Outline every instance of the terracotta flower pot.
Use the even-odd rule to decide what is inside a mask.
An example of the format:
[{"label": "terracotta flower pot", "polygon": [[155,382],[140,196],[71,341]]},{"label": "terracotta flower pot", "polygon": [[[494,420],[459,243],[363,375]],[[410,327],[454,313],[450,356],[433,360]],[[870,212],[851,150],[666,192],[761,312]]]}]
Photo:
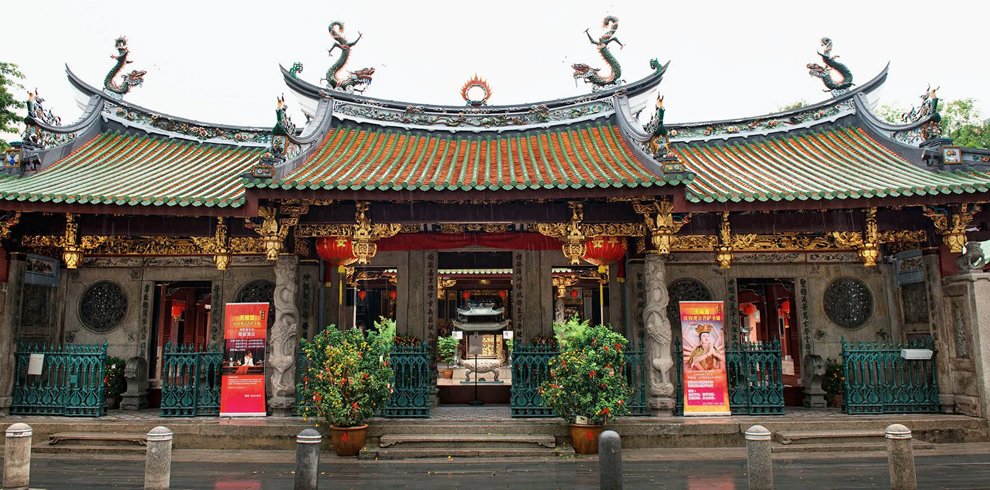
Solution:
[{"label": "terracotta flower pot", "polygon": [[570,427],[572,446],[577,454],[598,454],[599,450],[599,437],[604,429],[604,425],[583,425],[571,424]]},{"label": "terracotta flower pot", "polygon": [[440,376],[443,378],[452,379],[454,371],[453,368],[444,368],[440,370]]},{"label": "terracotta flower pot", "polygon": [[341,427],[331,426],[331,441],[337,455],[340,456],[357,456],[365,444],[368,424],[352,427]]}]

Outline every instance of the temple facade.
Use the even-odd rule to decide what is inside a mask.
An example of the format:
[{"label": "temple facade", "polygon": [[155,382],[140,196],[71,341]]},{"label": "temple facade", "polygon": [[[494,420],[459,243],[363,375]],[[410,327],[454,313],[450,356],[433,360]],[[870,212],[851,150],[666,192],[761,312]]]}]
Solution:
[{"label": "temple facade", "polygon": [[[726,303],[728,341],[779,342],[786,405],[822,405],[821,366],[841,356],[842,342],[896,342],[933,337],[941,410],[985,418],[990,394],[982,330],[990,329],[990,276],[977,241],[988,239],[985,202],[990,201],[990,151],[959,147],[940,135],[937,93],[925,93],[924,104],[895,125],[875,116],[867,96],[885,82],[887,69],[854,86],[851,71],[831,56],[831,41],[823,40],[822,63],[808,66],[830,92],[829,99],[797,109],[747,118],[679,124],[665,123],[661,82],[669,65],[652,60],[648,76],[628,84],[619,78],[606,35],[592,42],[613,66],[611,76],[577,64],[573,76],[593,87],[587,95],[506,107],[486,104],[492,89],[477,77],[464,85],[465,106],[440,106],[365,96],[375,70],[342,71],[342,62],[325,87],[301,79],[298,67],[281,70],[287,87],[307,117],[306,124],[294,125],[280,97],[273,129],[196,122],[128,103],[125,94],[140,84],[145,72],[122,73],[129,53],[125,39],[116,40],[117,62],[102,87],[90,85],[67,68],[68,81],[88,101],[78,122],[60,126],[33,93],[23,140],[8,153],[0,183],[0,280],[0,410],[10,408],[15,352],[20,341],[107,345],[111,355],[135,361],[147,377],[149,402],[158,403],[166,344],[206,349],[222,344],[224,304],[236,302],[272,302],[267,360],[268,405],[272,414],[290,414],[295,406],[297,344],[327,327],[369,326],[380,316],[395,318],[400,336],[425,341],[435,353],[437,338],[461,330],[478,344],[464,343],[457,354],[463,370],[474,355],[504,370],[511,347],[551,338],[553,321],[574,316],[611,325],[645,353],[647,405],[651,414],[669,413],[675,407],[679,337],[677,301],[718,300]],[[440,400],[461,401],[455,378],[436,382]],[[334,45],[348,54],[353,45],[331,27]]]}]

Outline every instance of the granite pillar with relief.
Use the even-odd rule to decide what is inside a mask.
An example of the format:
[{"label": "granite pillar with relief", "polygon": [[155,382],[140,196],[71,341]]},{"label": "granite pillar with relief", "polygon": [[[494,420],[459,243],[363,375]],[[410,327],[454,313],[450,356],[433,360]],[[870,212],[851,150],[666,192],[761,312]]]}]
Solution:
[{"label": "granite pillar with relief", "polygon": [[8,281],[5,285],[5,295],[3,295],[0,314],[0,415],[4,416],[9,415],[14,384],[15,353],[17,343],[20,303],[23,285],[23,272],[26,265],[23,254],[11,254],[8,268]]},{"label": "granite pillar with relief", "polygon": [[972,270],[944,278],[942,288],[944,296],[946,319],[939,335],[945,342],[947,348],[936,353],[937,362],[948,367],[949,386],[939,386],[942,394],[952,400],[954,412],[975,417],[986,417],[990,412],[990,274],[977,270]]},{"label": "granite pillar with relief", "polygon": [[643,320],[646,332],[645,345],[645,353],[649,361],[648,376],[648,405],[652,415],[669,415],[674,405],[674,385],[671,379],[671,370],[674,361],[671,352],[672,333],[670,323],[666,315],[666,310],[669,300],[663,259],[659,254],[651,253],[646,255],[644,269],[644,297]]},{"label": "granite pillar with relief", "polygon": [[298,267],[298,258],[293,255],[280,255],[275,264],[275,289],[274,293],[275,321],[271,329],[266,363],[270,389],[268,404],[271,414],[277,416],[292,416],[295,402],[295,364],[299,315],[297,300],[298,285],[297,281]]}]

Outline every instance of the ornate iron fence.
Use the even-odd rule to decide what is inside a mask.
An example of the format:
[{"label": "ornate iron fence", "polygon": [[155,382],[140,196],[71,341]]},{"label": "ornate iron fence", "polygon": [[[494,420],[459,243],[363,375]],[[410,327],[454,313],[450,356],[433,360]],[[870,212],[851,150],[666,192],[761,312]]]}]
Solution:
[{"label": "ornate iron fence", "polygon": [[[511,417],[555,417],[556,415],[552,409],[545,406],[539,392],[539,388],[549,377],[549,361],[560,353],[553,347],[539,345],[520,345],[514,347],[512,358]],[[631,394],[627,402],[631,416],[649,416],[646,389],[646,378],[647,374],[644,351],[640,348],[625,351],[624,374],[631,389]]]},{"label": "ornate iron fence", "polygon": [[[731,413],[735,415],[782,415],[784,411],[784,401],[780,343],[776,340],[769,342],[743,343],[734,343],[727,348],[726,355],[727,379]],[[683,385],[683,361],[681,352],[674,352],[675,415],[683,415],[684,406]]]},{"label": "ornate iron fence", "polygon": [[551,408],[545,406],[539,392],[539,388],[549,377],[549,364],[550,359],[557,356],[558,352],[555,346],[537,345],[515,345],[512,354],[512,379],[510,405],[512,417],[554,417],[555,414]]},{"label": "ornate iron fence", "polygon": [[430,350],[428,342],[421,342],[416,345],[399,345],[393,346],[390,356],[390,362],[393,368],[393,395],[383,411],[382,416],[396,418],[428,418],[430,414],[432,380],[431,375]]},{"label": "ornate iron fence", "polygon": [[305,354],[300,348],[296,355],[296,373],[297,387],[295,393],[296,400],[295,413],[297,416],[301,416],[303,410],[308,403],[308,400],[303,400],[301,387],[302,385],[302,381],[308,368],[308,359]]},{"label": "ornate iron fence", "polygon": [[934,354],[928,359],[907,360],[902,357],[902,349],[926,349],[934,351],[934,341],[931,336],[902,343],[888,342],[851,342],[841,339],[844,375],[844,411],[848,414],[917,413],[936,413],[940,411]]},{"label": "ornate iron fence", "polygon": [[160,413],[162,417],[219,416],[222,364],[222,351],[197,351],[193,345],[176,345],[169,343],[164,347],[162,375],[162,393]]},{"label": "ornate iron fence", "polygon": [[[48,345],[20,340],[15,356],[14,385],[10,413],[18,415],[57,415],[87,417],[97,417],[106,414],[104,380],[107,345]],[[32,354],[43,355],[40,375],[28,374]]]}]

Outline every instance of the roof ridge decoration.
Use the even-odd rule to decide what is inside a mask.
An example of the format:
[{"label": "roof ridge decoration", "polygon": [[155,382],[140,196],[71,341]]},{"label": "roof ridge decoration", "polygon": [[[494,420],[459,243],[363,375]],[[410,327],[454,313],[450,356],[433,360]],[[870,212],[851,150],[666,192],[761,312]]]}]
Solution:
[{"label": "roof ridge decoration", "polygon": [[28,98],[26,102],[27,114],[24,119],[25,128],[21,135],[25,150],[44,149],[60,145],[73,140],[76,136],[75,132],[63,131],[61,119],[50,110],[43,107],[44,99],[40,96],[37,88],[32,92],[28,90]]},{"label": "roof ridge decoration", "polygon": [[[119,54],[111,56],[116,62],[104,79],[104,92],[117,100],[122,100],[124,95],[128,93],[132,87],[142,85],[144,80],[144,76],[147,72],[143,70],[133,70],[129,73],[125,74],[121,74],[126,66],[133,61],[128,59],[129,53],[129,49],[127,45],[127,39],[124,35],[115,39],[115,48]],[[119,73],[123,83],[115,83],[115,79]]]},{"label": "roof ridge decoration", "polygon": [[621,76],[621,67],[618,61],[607,47],[612,42],[619,44],[620,48],[625,47],[615,35],[619,25],[619,18],[609,15],[603,19],[602,26],[606,30],[596,41],[590,34],[587,28],[584,32],[593,46],[594,45],[601,56],[610,69],[610,73],[604,77],[599,74],[600,70],[583,63],[572,64],[574,81],[581,80],[592,85],[593,92],[620,85],[622,83]]},{"label": "roof ridge decoration", "polygon": [[296,127],[287,112],[288,106],[285,101],[284,95],[277,97],[276,123],[271,132],[271,142],[267,151],[260,156],[258,164],[253,167],[246,178],[254,178],[269,179],[275,176],[277,167],[282,166],[287,161],[298,155],[301,151],[300,146],[291,139],[297,132]]},{"label": "roof ridge decoration", "polygon": [[[475,73],[462,87],[460,93],[466,104],[470,107],[481,107],[486,105],[493,92],[491,87],[485,79],[480,77]],[[483,92],[483,96],[479,99],[475,99],[471,97],[470,93],[473,88],[479,89]]]},{"label": "roof ridge decoration", "polygon": [[[814,77],[820,78],[826,87],[825,92],[831,92],[834,97],[844,94],[853,84],[853,75],[846,65],[837,61],[838,56],[832,56],[831,54],[833,43],[829,37],[820,38],[823,51],[818,53],[826,67],[813,63],[809,63],[805,66],[809,69],[809,74]],[[837,81],[833,78],[833,72],[838,73],[841,79]]]},{"label": "roof ridge decoration", "polygon": [[373,67],[364,68],[350,72],[345,76],[343,70],[349,59],[351,49],[359,42],[363,35],[359,31],[357,39],[351,42],[344,37],[344,23],[340,21],[333,21],[328,25],[328,30],[334,43],[328,51],[328,55],[332,56],[334,49],[340,49],[341,54],[327,71],[324,79],[327,83],[328,88],[349,93],[357,92],[362,94],[371,82],[375,71]]}]

